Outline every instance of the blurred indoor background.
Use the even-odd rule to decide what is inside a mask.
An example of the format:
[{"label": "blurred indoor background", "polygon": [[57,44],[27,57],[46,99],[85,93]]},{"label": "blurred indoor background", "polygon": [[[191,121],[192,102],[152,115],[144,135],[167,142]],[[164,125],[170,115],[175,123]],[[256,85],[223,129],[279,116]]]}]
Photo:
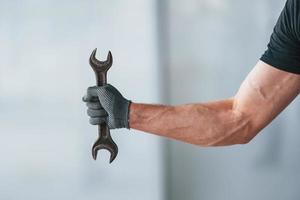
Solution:
[{"label": "blurred indoor background", "polygon": [[113,130],[112,135],[119,147],[119,155],[113,163],[109,165],[109,153],[101,150],[96,161],[92,160],[91,147],[97,137],[97,128],[88,124],[85,105],[80,101],[87,87],[95,84],[94,74],[87,61],[92,50],[98,48],[97,58],[105,59],[108,51],[112,51],[114,63],[108,74],[108,80],[128,98],[135,102],[180,104],[195,102],[202,102],[234,96],[242,81],[264,52],[274,25],[284,5],[285,0],[119,0],[112,1],[98,0],[89,1],[16,0],[0,0],[0,186],[0,199],[7,200],[29,199],[34,200],[70,199],[75,200],[90,200],[94,199],[113,200],[207,200],[300,199],[300,167],[300,98],[296,99],[279,117],[248,145],[219,148],[203,148],[171,140],[132,130]]}]

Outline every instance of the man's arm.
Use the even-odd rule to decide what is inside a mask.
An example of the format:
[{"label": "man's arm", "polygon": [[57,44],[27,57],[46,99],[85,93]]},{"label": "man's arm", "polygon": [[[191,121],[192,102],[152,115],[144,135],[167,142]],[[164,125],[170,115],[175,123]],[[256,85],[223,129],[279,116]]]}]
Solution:
[{"label": "man's arm", "polygon": [[300,92],[300,75],[290,73],[279,70],[261,61],[259,61],[244,81],[236,95],[232,98],[214,102],[182,105],[178,106],[155,105],[131,103],[129,115],[129,126],[131,128],[182,141],[196,145],[207,146],[221,146],[247,143],[254,137],[278,115]]}]

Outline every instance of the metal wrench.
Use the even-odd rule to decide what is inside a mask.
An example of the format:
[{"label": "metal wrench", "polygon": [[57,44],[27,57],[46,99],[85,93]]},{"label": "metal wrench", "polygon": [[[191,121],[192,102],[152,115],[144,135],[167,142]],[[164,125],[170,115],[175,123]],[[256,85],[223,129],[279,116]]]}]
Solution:
[{"label": "metal wrench", "polygon": [[[110,158],[110,163],[115,159],[118,153],[118,148],[114,141],[113,141],[111,137],[109,128],[106,122],[103,123],[99,125],[98,126],[98,138],[94,144],[92,148],[92,155],[95,161],[96,159],[98,150],[105,149],[109,151],[111,155]],[[109,51],[106,61],[100,61],[95,58],[95,57],[97,49],[98,48],[94,49],[90,57],[89,62],[96,75],[96,82],[97,86],[103,86],[107,84],[107,72],[110,68],[112,66],[113,60],[111,52]]]}]

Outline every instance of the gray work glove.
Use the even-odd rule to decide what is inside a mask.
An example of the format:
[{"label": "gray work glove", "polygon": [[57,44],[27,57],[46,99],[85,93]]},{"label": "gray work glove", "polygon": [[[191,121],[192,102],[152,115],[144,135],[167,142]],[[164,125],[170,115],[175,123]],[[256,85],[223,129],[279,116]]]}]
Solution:
[{"label": "gray work glove", "polygon": [[104,122],[106,122],[110,129],[123,128],[129,128],[129,124],[128,120],[130,101],[124,98],[121,94],[116,88],[109,84],[99,87],[96,86],[87,88],[87,94],[83,97],[83,101],[87,103],[86,104],[88,108],[87,113],[90,118],[90,124],[95,125],[99,125]]}]

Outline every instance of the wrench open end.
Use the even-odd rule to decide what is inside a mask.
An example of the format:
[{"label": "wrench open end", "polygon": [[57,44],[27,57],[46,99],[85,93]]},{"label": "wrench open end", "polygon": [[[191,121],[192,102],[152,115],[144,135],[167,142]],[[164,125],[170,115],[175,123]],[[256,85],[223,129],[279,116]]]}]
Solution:
[{"label": "wrench open end", "polygon": [[113,62],[113,58],[111,52],[112,51],[109,51],[107,57],[106,61],[99,61],[96,57],[97,48],[95,48],[92,53],[90,57],[89,62],[95,72],[101,72],[106,71],[111,67]]},{"label": "wrench open end", "polygon": [[114,150],[111,146],[104,144],[97,144],[95,143],[92,149],[92,155],[94,160],[98,159],[97,158],[97,155],[99,150],[104,149],[108,150],[110,153],[110,163],[112,163],[116,157],[118,153],[118,149],[116,145]]}]

